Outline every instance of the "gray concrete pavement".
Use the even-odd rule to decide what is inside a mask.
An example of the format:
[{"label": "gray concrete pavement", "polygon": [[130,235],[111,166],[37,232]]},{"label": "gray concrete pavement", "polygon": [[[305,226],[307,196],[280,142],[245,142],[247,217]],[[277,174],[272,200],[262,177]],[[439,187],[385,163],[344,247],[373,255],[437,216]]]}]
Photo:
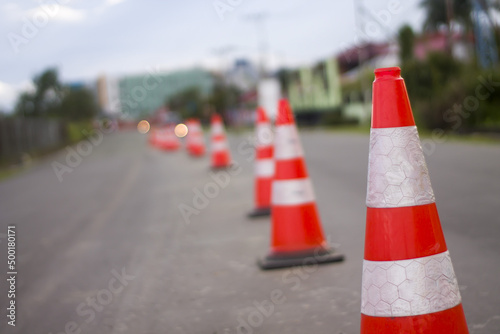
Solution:
[{"label": "gray concrete pavement", "polygon": [[[348,133],[302,131],[302,140],[326,236],[346,254],[346,262],[322,266],[315,269],[293,269],[261,272],[255,264],[256,258],[269,252],[269,219],[248,220],[245,215],[252,207],[253,167],[248,153],[238,153],[238,147],[247,152],[248,146],[241,144],[248,135],[231,135],[232,152],[241,169],[231,170],[227,187],[223,177],[218,181],[224,186],[217,186],[208,169],[208,157],[193,160],[182,151],[171,153],[160,152],[147,146],[145,137],[133,132],[112,133],[59,182],[51,166],[52,160],[64,162],[65,152],[56,155],[25,173],[0,183],[0,233],[6,233],[8,224],[16,225],[18,242],[17,327],[8,326],[6,316],[0,317],[0,333],[277,333],[359,333],[361,272],[364,239],[366,179],[368,155],[368,136]],[[427,160],[445,235],[460,286],[470,331],[476,334],[500,332],[500,290],[497,285],[500,274],[500,234],[498,208],[500,201],[500,145],[446,143],[438,145],[436,150]],[[211,187],[214,195],[204,207],[185,220],[179,210],[180,205],[192,205],[197,190],[204,191],[204,187]],[[6,242],[0,234],[0,272],[6,272]],[[0,308],[5,311],[7,287],[5,280],[0,280]]]}]

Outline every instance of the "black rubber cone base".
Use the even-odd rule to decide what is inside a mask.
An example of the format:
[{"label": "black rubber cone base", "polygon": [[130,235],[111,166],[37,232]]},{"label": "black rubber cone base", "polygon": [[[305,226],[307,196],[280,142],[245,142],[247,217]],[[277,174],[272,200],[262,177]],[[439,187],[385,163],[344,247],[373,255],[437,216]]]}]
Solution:
[{"label": "black rubber cone base", "polygon": [[289,253],[271,254],[257,261],[258,266],[263,270],[275,269],[299,266],[309,266],[319,264],[323,264],[335,262],[339,262],[344,260],[344,255],[339,253],[332,249],[322,249],[305,252],[297,252]]},{"label": "black rubber cone base", "polygon": [[226,170],[230,168],[230,166],[213,166],[209,168],[213,171],[219,171]]},{"label": "black rubber cone base", "polygon": [[212,166],[209,168],[213,171],[220,171],[229,169],[233,167],[233,163],[230,163],[230,164],[223,166]]},{"label": "black rubber cone base", "polygon": [[250,212],[246,215],[250,218],[253,218],[265,216],[269,216],[271,213],[271,208],[255,208]]}]

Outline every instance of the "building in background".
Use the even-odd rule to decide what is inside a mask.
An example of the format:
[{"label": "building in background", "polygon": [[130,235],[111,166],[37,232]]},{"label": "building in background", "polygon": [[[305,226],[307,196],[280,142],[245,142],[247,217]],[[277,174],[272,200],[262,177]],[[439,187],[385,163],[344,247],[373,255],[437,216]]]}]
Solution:
[{"label": "building in background", "polygon": [[102,112],[107,115],[114,116],[118,115],[120,113],[121,109],[120,97],[119,92],[118,79],[110,77],[105,75],[102,75],[97,78],[95,92],[96,90],[97,100],[98,104]]},{"label": "building in background", "polygon": [[167,73],[148,73],[123,77],[118,80],[119,96],[120,105],[122,113],[134,118],[145,117],[154,111],[164,106],[167,99],[176,94],[190,88],[196,88],[203,96],[207,96],[212,92],[214,85],[214,78],[210,72],[200,69],[193,69]]},{"label": "building in background", "polygon": [[340,109],[342,102],[340,79],[337,61],[336,58],[332,57],[309,67],[304,67],[290,71],[282,72],[281,79],[282,90],[289,100],[292,107],[297,114],[298,118],[308,119],[312,122],[315,122],[322,118],[327,113],[340,113]]},{"label": "building in background", "polygon": [[259,79],[259,75],[258,70],[251,62],[245,59],[237,59],[234,63],[233,67],[226,72],[225,76],[225,80],[226,84],[233,85],[235,86],[243,92],[255,89],[256,86]]},{"label": "building in background", "polygon": [[451,51],[454,58],[461,61],[466,62],[471,62],[474,54],[474,42],[472,33],[465,34],[456,32],[449,36],[444,32],[435,32],[431,33],[427,33],[416,37],[414,51],[415,58],[422,60],[426,58],[429,53],[434,52],[446,52],[449,43],[451,43]]},{"label": "building in background", "polygon": [[[341,74],[341,82],[343,86],[342,96],[343,102],[342,113],[343,121],[348,122],[369,123],[371,116],[371,89],[373,78],[373,69],[377,68],[398,66],[400,65],[399,52],[399,45],[395,42],[381,42],[377,43],[369,42],[358,45],[354,45],[338,54],[337,59]],[[355,82],[359,83],[358,89],[351,89]],[[345,89],[350,86],[350,89]]]},{"label": "building in background", "polygon": [[102,75],[100,76],[99,76],[96,83],[97,99],[98,104],[101,109],[102,110],[103,110],[107,107],[108,103],[108,98],[109,94],[108,92],[106,76]]},{"label": "building in background", "polygon": [[[369,123],[371,115],[371,87],[373,79],[372,73],[375,68],[401,66],[399,44],[395,41],[374,43],[370,42],[352,46],[337,55],[341,76],[342,87],[353,86],[353,82],[359,82],[360,86],[357,90],[343,89],[343,118],[349,120],[355,120],[360,123]],[[415,36],[413,51],[415,60],[423,61],[432,53],[446,53],[449,48],[454,58],[465,63],[472,61],[474,48],[473,37],[472,33],[454,33],[449,37],[446,32],[431,32]]]}]

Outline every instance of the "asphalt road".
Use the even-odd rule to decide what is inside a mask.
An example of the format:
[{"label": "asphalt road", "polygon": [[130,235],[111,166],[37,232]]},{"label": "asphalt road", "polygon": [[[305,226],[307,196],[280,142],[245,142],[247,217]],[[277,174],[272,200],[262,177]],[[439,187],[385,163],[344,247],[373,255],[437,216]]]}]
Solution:
[{"label": "asphalt road", "polygon": [[[249,220],[245,215],[252,207],[253,170],[245,134],[231,136],[232,153],[240,168],[219,176],[219,186],[209,173],[208,158],[192,159],[183,152],[165,153],[148,147],[146,137],[134,132],[108,134],[99,145],[92,145],[91,152],[62,175],[61,183],[52,167],[53,160],[64,163],[67,151],[62,151],[23,173],[0,183],[0,277],[7,277],[7,225],[15,225],[17,241],[16,327],[7,325],[7,280],[0,280],[0,333],[94,333],[317,333],[359,333],[361,277],[364,239],[368,136],[350,133],[301,131],[301,136],[326,236],[346,255],[346,262],[311,268],[262,272],[256,267],[255,260],[269,251],[269,219]],[[449,142],[440,144],[427,160],[443,228],[461,291],[465,311],[471,333],[500,333],[500,214],[500,145]],[[186,219],[178,208],[192,207],[197,191],[204,192],[208,186],[211,199],[197,201],[198,208]]]}]

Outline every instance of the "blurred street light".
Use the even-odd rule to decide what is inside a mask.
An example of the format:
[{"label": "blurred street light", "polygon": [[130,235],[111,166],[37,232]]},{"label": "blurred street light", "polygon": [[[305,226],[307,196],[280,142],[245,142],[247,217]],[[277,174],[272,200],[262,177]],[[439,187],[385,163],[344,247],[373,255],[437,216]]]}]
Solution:
[{"label": "blurred street light", "polygon": [[266,27],[266,20],[269,16],[264,12],[258,12],[256,13],[248,14],[243,17],[246,21],[247,20],[255,22],[255,25],[259,42],[258,41],[259,46],[258,48],[260,53],[259,60],[259,73],[261,79],[266,76],[266,63],[267,59],[266,58],[269,51],[268,34]]}]

